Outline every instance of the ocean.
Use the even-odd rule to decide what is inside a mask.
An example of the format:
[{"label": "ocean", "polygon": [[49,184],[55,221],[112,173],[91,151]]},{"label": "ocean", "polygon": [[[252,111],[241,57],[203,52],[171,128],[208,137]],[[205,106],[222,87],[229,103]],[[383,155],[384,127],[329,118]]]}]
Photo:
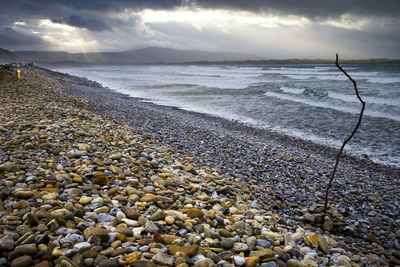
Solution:
[{"label": "ocean", "polygon": [[[361,104],[356,97],[352,83],[332,64],[256,65],[206,65],[143,65],[121,66],[100,66],[61,68],[55,70],[94,80],[111,89],[158,104],[173,106],[192,111],[210,114],[221,117],[246,123],[256,127],[263,128],[331,147],[339,148],[352,131],[358,120]],[[357,81],[360,95],[367,104],[361,125],[357,133],[345,148],[346,153],[359,157],[368,157],[375,162],[400,167],[400,63],[365,63],[363,64],[342,64],[343,68]]]}]

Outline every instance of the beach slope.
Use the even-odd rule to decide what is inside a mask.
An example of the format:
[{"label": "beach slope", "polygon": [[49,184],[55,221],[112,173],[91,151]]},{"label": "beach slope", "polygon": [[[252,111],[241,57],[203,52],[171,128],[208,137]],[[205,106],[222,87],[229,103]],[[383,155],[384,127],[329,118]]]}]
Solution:
[{"label": "beach slope", "polygon": [[335,265],[354,266],[399,264],[399,170],[346,156],[339,168],[332,190],[330,212],[322,214],[323,190],[332,165],[335,151],[321,146],[254,128],[232,121],[144,102],[102,87],[95,82],[39,68],[25,68],[22,80],[0,81],[1,136],[0,141],[0,237],[1,265],[21,266],[59,264],[63,266],[217,266],[302,266]]}]

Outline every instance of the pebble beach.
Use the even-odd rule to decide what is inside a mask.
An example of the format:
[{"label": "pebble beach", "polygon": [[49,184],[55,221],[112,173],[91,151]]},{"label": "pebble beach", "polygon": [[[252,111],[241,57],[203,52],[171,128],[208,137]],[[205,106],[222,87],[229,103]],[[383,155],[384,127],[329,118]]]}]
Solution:
[{"label": "pebble beach", "polygon": [[376,164],[367,159],[343,155],[330,194],[329,211],[323,212],[325,188],[337,151],[330,148],[256,128],[238,122],[150,103],[118,93],[86,79],[35,67],[22,69],[22,80],[0,81],[0,266],[24,267],[125,266],[337,266],[400,266],[400,172],[397,168]]}]

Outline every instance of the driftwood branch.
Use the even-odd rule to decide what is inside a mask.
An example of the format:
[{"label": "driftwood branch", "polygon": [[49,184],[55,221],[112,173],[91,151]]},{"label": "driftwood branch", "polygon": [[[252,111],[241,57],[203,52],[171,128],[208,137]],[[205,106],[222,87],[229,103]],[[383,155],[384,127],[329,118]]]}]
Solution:
[{"label": "driftwood branch", "polygon": [[324,211],[326,211],[328,203],[328,201],[329,191],[333,180],[338,166],[341,153],[342,153],[345,146],[351,139],[355,134],[361,123],[362,118],[365,107],[366,102],[363,101],[360,96],[359,93],[357,86],[356,81],[352,79],[352,77],[339,65],[338,60],[338,54],[336,54],[336,63],[335,63],[338,69],[345,74],[348,79],[353,83],[357,98],[361,102],[362,106],[357,124],[352,132],[348,138],[344,140],[344,141],[336,157],[336,161],[330,177],[329,180],[328,184],[326,188],[325,200]]}]

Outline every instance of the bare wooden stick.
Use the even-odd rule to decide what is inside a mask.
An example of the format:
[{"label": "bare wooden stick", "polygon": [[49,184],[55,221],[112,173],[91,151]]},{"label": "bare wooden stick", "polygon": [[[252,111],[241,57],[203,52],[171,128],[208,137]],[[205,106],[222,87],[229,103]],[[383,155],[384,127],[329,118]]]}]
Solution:
[{"label": "bare wooden stick", "polygon": [[365,107],[366,102],[363,101],[360,96],[358,90],[357,85],[355,80],[353,80],[351,76],[339,65],[338,60],[338,54],[336,54],[336,63],[335,63],[338,69],[345,74],[348,79],[353,83],[356,94],[359,101],[361,102],[362,106],[357,124],[352,132],[348,138],[344,140],[344,141],[336,157],[336,161],[329,180],[328,184],[326,188],[325,200],[324,211],[326,211],[328,203],[328,201],[329,191],[333,180],[339,163],[340,156],[345,146],[351,139],[355,134],[361,123],[362,118]]}]

